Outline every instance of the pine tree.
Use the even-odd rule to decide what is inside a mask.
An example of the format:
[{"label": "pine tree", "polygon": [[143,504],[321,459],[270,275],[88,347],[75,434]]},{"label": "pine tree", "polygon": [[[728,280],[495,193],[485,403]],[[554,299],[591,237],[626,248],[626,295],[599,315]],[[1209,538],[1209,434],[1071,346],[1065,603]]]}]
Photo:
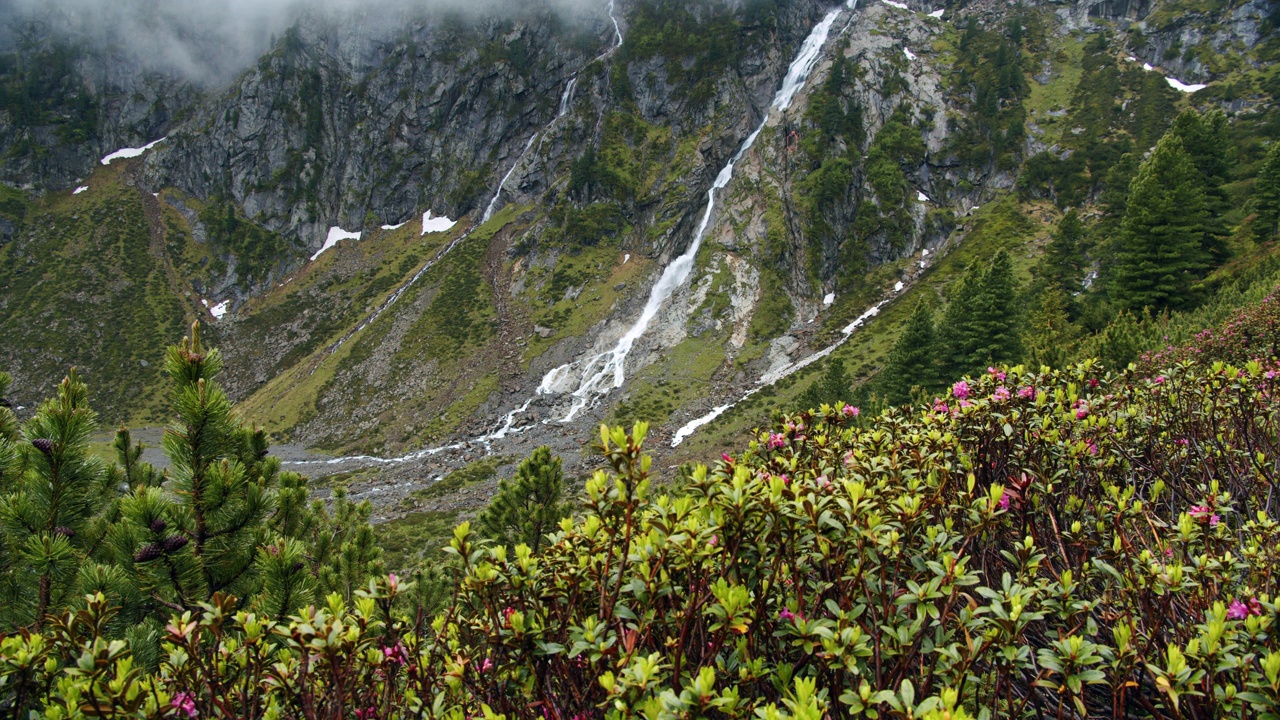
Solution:
[{"label": "pine tree", "polygon": [[1251,200],[1251,211],[1256,214],[1255,224],[1264,238],[1269,238],[1280,232],[1280,140],[1272,140],[1256,179],[1254,194]]},{"label": "pine tree", "polygon": [[1135,309],[1172,307],[1187,301],[1193,283],[1205,265],[1202,241],[1205,230],[1204,196],[1199,187],[1200,175],[1176,135],[1168,133],[1156,146],[1131,183],[1128,201],[1117,239],[1111,285],[1111,296],[1121,308]]},{"label": "pine tree", "polygon": [[12,376],[4,372],[0,372],[0,493],[8,492],[13,482],[20,471],[20,454],[18,450],[20,439],[19,423],[11,408],[11,404],[6,395],[12,382]]},{"label": "pine tree", "polygon": [[1072,351],[1082,334],[1081,328],[1070,321],[1068,310],[1069,298],[1059,286],[1052,284],[1045,287],[1039,295],[1036,306],[1029,316],[1026,325],[1024,343],[1026,350],[1026,362],[1033,369],[1045,366],[1061,369],[1065,367],[1070,359]]},{"label": "pine tree", "polygon": [[983,270],[979,264],[973,263],[968,267],[964,277],[957,282],[951,296],[941,324],[936,330],[942,348],[939,371],[942,381],[954,379],[973,372],[980,367],[981,360],[974,360],[982,341],[977,320],[980,305],[979,298],[983,281]]},{"label": "pine tree", "polygon": [[122,521],[112,530],[118,563],[129,568],[136,590],[161,614],[190,608],[220,592],[234,595],[274,611],[297,599],[308,584],[309,566],[291,559],[297,547],[284,541],[273,526],[278,508],[279,459],[267,457],[266,438],[261,431],[242,428],[232,417],[232,405],[216,379],[222,367],[220,352],[202,346],[199,323],[195,323],[188,338],[167,350],[164,368],[174,383],[173,403],[178,418],[166,432],[162,444],[172,466],[165,489],[140,485],[121,501]]},{"label": "pine tree", "polygon": [[1068,296],[1080,291],[1084,265],[1080,242],[1084,236],[1084,226],[1077,212],[1074,208],[1067,211],[1061,219],[1046,248],[1042,268],[1041,276]]},{"label": "pine tree", "polygon": [[1005,250],[999,250],[982,277],[981,291],[977,298],[975,322],[976,336],[976,351],[971,360],[977,370],[984,365],[1013,363],[1021,354],[1020,319],[1017,281],[1010,256]]},{"label": "pine tree", "polygon": [[818,409],[824,404],[832,405],[841,404],[849,400],[852,395],[852,381],[847,372],[843,360],[838,357],[829,361],[823,374],[816,378],[806,390],[799,396],[798,400],[800,407],[808,409]]},{"label": "pine tree", "polygon": [[1225,189],[1230,174],[1232,145],[1230,141],[1226,115],[1218,108],[1202,115],[1189,108],[1176,118],[1168,133],[1178,137],[1200,176],[1199,182],[1204,198],[1205,223],[1201,246],[1206,258],[1216,264],[1221,263],[1227,255],[1226,239],[1228,235],[1224,218],[1230,207],[1230,200]]},{"label": "pine tree", "polygon": [[100,534],[92,519],[110,495],[109,477],[104,463],[88,454],[89,441],[96,428],[96,414],[87,405],[88,392],[74,368],[58,387],[55,398],[45,401],[23,428],[19,450],[23,469],[8,493],[0,501],[0,520],[3,524],[9,562],[5,595],[10,601],[7,611],[19,623],[34,623],[38,628],[48,613],[66,606],[79,596],[79,570]]},{"label": "pine tree", "polygon": [[520,464],[514,477],[500,482],[498,493],[477,519],[476,528],[479,533],[509,547],[523,543],[536,552],[543,543],[545,534],[553,531],[569,512],[567,504],[561,502],[563,480],[560,459],[552,455],[549,447],[542,446]]},{"label": "pine tree", "polygon": [[382,572],[381,548],[377,545],[377,539],[368,521],[374,507],[368,500],[356,504],[347,499],[346,488],[336,488],[333,497],[333,510],[331,514],[325,511],[323,505],[317,505],[316,512],[319,518],[310,555],[316,564],[315,572],[318,578],[321,594],[337,593],[348,601],[352,600],[355,592],[366,585],[369,578]]},{"label": "pine tree", "polygon": [[936,343],[933,313],[924,302],[919,302],[887,357],[886,366],[881,370],[879,383],[885,404],[900,405],[910,402],[917,390],[930,391],[939,385],[936,357],[939,351]]}]

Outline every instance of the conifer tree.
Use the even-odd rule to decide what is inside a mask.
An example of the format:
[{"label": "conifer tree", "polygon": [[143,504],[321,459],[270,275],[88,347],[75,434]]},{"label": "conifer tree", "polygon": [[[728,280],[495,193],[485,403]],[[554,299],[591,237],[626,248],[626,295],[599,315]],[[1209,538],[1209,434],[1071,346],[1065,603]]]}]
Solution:
[{"label": "conifer tree", "polygon": [[940,374],[944,381],[958,378],[975,370],[981,361],[974,361],[980,342],[976,318],[979,311],[979,297],[983,280],[983,272],[980,264],[974,263],[968,267],[964,276],[956,283],[941,324],[936,328],[941,347]]},{"label": "conifer tree", "polygon": [[1058,369],[1064,368],[1071,359],[1071,351],[1082,334],[1081,328],[1071,322],[1068,312],[1069,298],[1058,285],[1050,284],[1040,292],[1036,305],[1028,317],[1025,332],[1026,363],[1033,369],[1046,366]]},{"label": "conifer tree", "polygon": [[18,449],[20,438],[19,424],[6,395],[12,382],[12,376],[4,372],[0,372],[0,493],[7,492],[20,470],[20,455]]},{"label": "conifer tree", "polygon": [[1048,282],[1058,288],[1069,298],[1071,293],[1080,292],[1084,265],[1080,242],[1084,236],[1084,226],[1075,208],[1068,210],[1059,222],[1046,248],[1041,276]]},{"label": "conifer tree", "polygon": [[355,503],[348,499],[345,487],[334,490],[333,510],[330,515],[320,503],[315,509],[321,520],[317,522],[311,552],[319,585],[319,594],[337,593],[349,602],[353,599],[355,591],[365,586],[369,577],[382,573],[381,549],[377,543],[377,539],[368,521],[373,509],[372,504],[367,500]]},{"label": "conifer tree", "polygon": [[1187,300],[1193,283],[1206,264],[1202,244],[1205,227],[1204,195],[1199,186],[1200,175],[1176,135],[1170,133],[1160,140],[1133,180],[1116,244],[1112,281],[1111,296],[1121,308],[1135,309],[1177,306]]},{"label": "conifer tree", "polygon": [[1231,206],[1225,187],[1229,179],[1232,145],[1229,138],[1226,114],[1219,109],[1212,110],[1202,115],[1190,108],[1176,118],[1169,132],[1179,138],[1184,149],[1199,173],[1199,184],[1204,197],[1204,233],[1200,244],[1207,259],[1216,264],[1225,259],[1227,253],[1226,242],[1227,233],[1224,216]]},{"label": "conifer tree", "polygon": [[41,405],[33,418],[24,425],[19,449],[23,470],[7,494],[0,498],[0,520],[3,524],[9,568],[5,578],[9,612],[16,622],[41,625],[47,613],[72,603],[79,593],[78,572],[100,532],[92,520],[109,495],[109,475],[103,462],[88,455],[89,440],[96,429],[96,414],[88,407],[87,390],[74,368],[57,388],[56,396]]},{"label": "conifer tree", "polygon": [[1280,139],[1272,141],[1256,179],[1254,195],[1251,200],[1251,209],[1256,215],[1256,224],[1264,238],[1274,236],[1280,229]]},{"label": "conifer tree", "polygon": [[520,464],[514,477],[500,482],[498,493],[477,519],[476,528],[481,534],[509,547],[524,543],[535,552],[541,547],[545,534],[553,531],[561,520],[569,514],[568,505],[561,502],[563,481],[560,458],[553,456],[548,446],[542,446]]},{"label": "conifer tree", "polygon": [[824,404],[833,405],[846,402],[852,395],[852,381],[847,372],[843,360],[839,358],[834,358],[827,363],[825,371],[817,378],[810,385],[798,398],[800,407],[808,409],[817,409]]},{"label": "conifer tree", "polygon": [[991,264],[983,274],[981,290],[977,298],[977,312],[974,319],[976,352],[972,357],[975,371],[984,365],[1013,363],[1021,354],[1020,322],[1017,281],[1009,254],[1002,248],[992,259]]},{"label": "conifer tree", "polygon": [[886,364],[880,373],[880,386],[884,401],[891,405],[900,405],[912,401],[915,390],[930,391],[939,385],[936,357],[939,352],[935,342],[934,314],[924,302],[919,302],[887,357]]}]

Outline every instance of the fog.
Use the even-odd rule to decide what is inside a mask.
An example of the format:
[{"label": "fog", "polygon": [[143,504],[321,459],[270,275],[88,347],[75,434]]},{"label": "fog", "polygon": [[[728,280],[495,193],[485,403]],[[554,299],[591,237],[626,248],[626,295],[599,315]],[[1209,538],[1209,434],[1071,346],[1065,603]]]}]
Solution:
[{"label": "fog", "polygon": [[95,49],[122,53],[151,69],[174,74],[204,85],[220,83],[252,64],[268,48],[271,42],[304,15],[313,14],[356,24],[367,29],[393,31],[415,17],[447,13],[482,14],[514,14],[551,8],[568,19],[603,18],[608,0],[7,0],[0,0],[0,23],[11,31],[1,36],[6,44],[18,42],[14,32],[21,28],[50,30]]}]

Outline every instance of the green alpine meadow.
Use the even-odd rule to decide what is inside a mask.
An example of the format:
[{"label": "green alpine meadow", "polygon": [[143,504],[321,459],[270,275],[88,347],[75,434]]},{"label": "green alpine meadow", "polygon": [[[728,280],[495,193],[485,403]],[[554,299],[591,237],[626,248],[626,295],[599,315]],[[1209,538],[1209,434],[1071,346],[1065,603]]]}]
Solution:
[{"label": "green alpine meadow", "polygon": [[0,716],[17,719],[480,720],[898,719],[903,720],[1276,720],[1280,715],[1280,9],[1276,0],[339,0],[254,2],[19,0],[0,7]]}]

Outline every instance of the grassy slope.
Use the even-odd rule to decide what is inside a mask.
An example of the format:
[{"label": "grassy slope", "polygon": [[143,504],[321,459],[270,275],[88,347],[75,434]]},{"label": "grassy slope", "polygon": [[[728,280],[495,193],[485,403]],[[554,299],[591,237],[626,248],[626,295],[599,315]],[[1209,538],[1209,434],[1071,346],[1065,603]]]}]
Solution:
[{"label": "grassy slope", "polygon": [[51,193],[30,204],[25,213],[25,231],[0,249],[0,347],[0,366],[9,366],[35,387],[19,388],[15,398],[47,395],[69,366],[79,366],[90,389],[93,406],[102,410],[105,422],[152,422],[162,417],[166,395],[161,378],[162,346],[181,337],[187,324],[201,314],[180,269],[206,258],[208,251],[192,242],[182,216],[127,182],[128,162],[99,168],[84,182],[91,188],[77,196],[68,191]]}]

